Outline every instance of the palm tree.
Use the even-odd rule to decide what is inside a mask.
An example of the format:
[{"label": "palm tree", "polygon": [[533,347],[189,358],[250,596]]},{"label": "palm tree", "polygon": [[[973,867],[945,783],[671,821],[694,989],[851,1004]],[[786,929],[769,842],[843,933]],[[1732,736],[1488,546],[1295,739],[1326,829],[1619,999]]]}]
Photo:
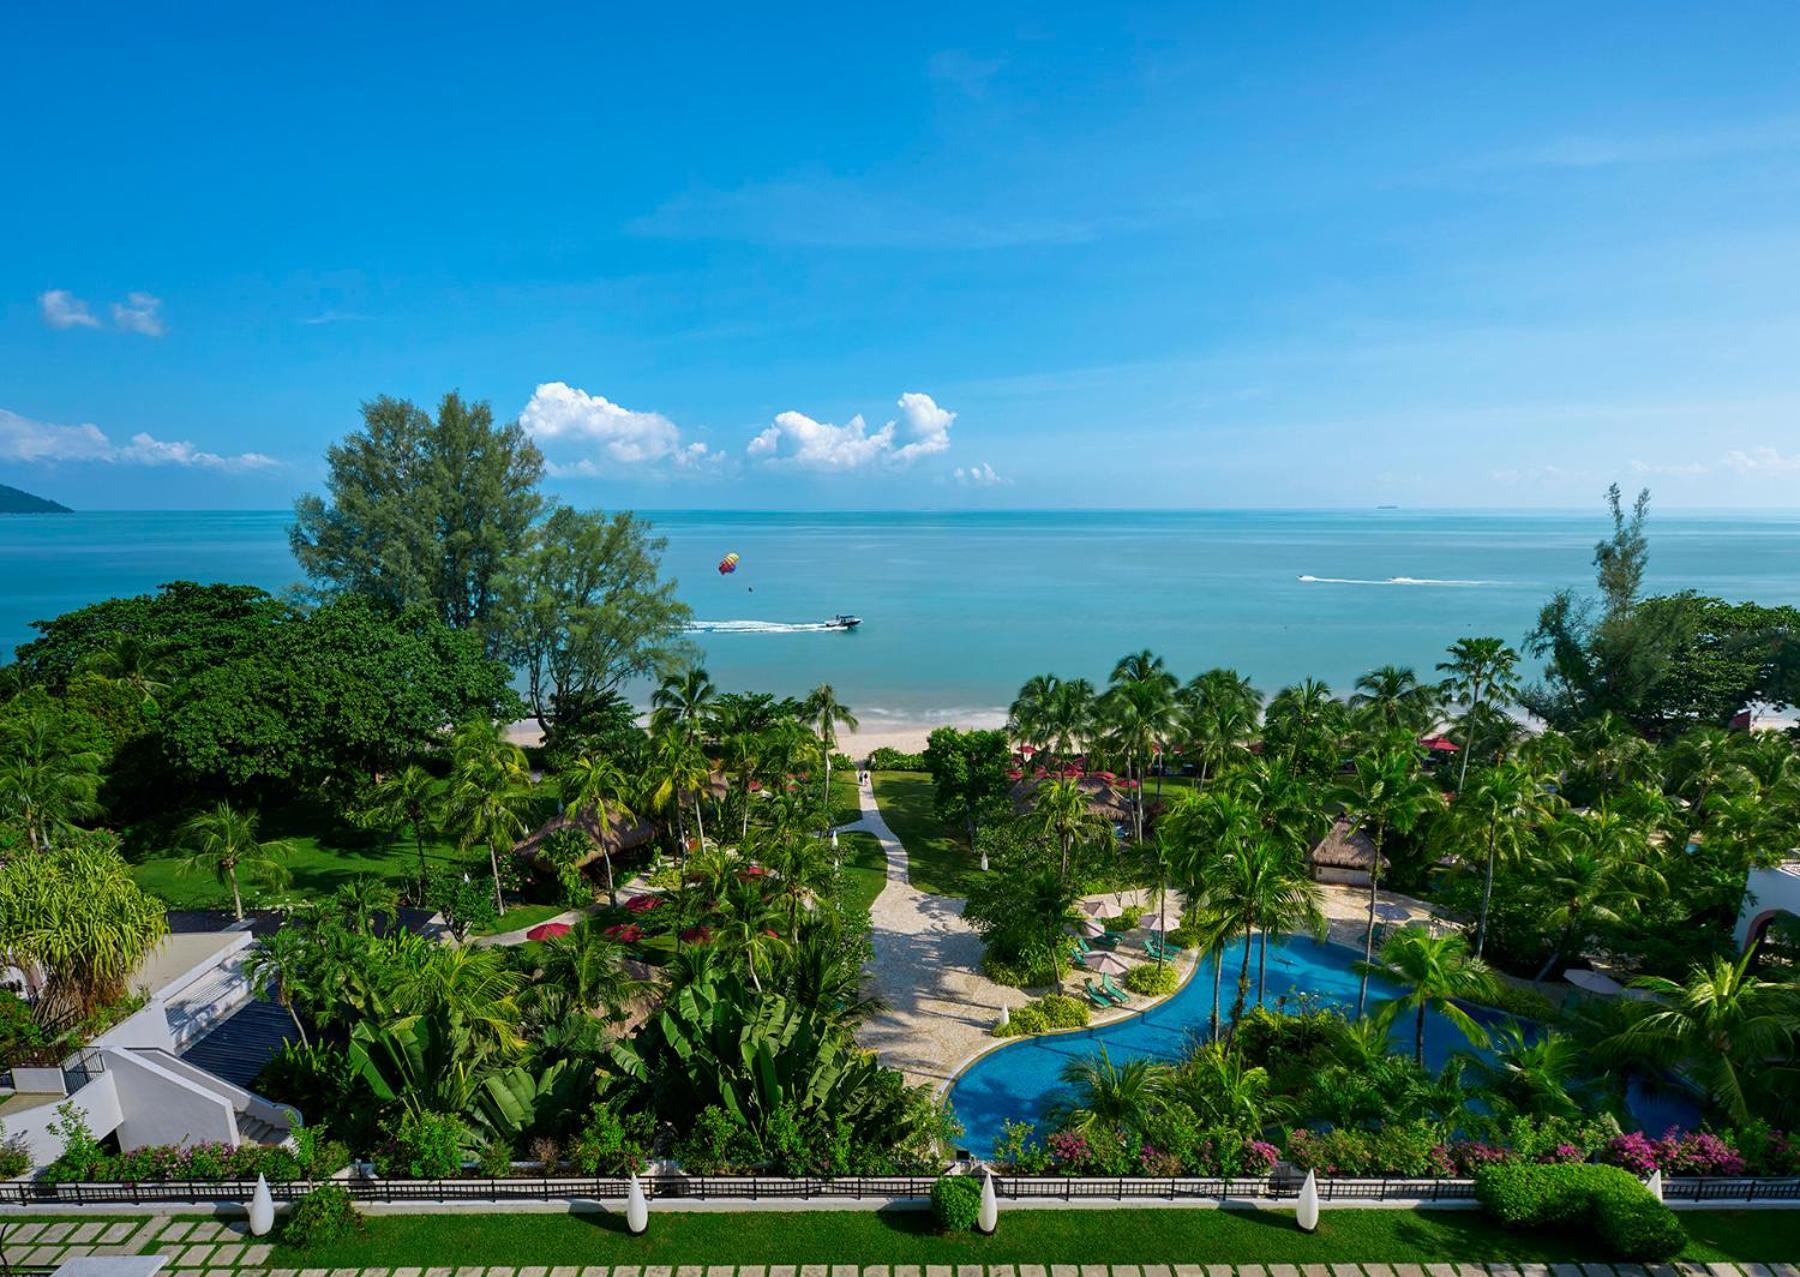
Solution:
[{"label": "palm tree", "polygon": [[724,892],[715,914],[721,948],[742,962],[756,991],[762,993],[761,972],[768,971],[776,957],[786,953],[789,944],[775,927],[781,916],[768,899],[759,883],[753,879],[734,881]]},{"label": "palm tree", "polygon": [[1030,746],[1041,751],[1047,749],[1050,740],[1048,726],[1050,701],[1060,681],[1055,674],[1042,674],[1031,677],[1021,687],[1009,709],[1007,729],[1024,746]]},{"label": "palm tree", "polygon": [[1345,706],[1334,698],[1328,684],[1309,678],[1299,684],[1282,689],[1271,701],[1264,716],[1264,741],[1285,757],[1292,770],[1304,774],[1329,773],[1337,767],[1344,728]]},{"label": "palm tree", "polygon": [[1747,1123],[1755,1117],[1759,1099],[1783,1097],[1791,1104],[1800,1070],[1794,1063],[1794,1045],[1800,1038],[1800,986],[1792,980],[1775,982],[1750,974],[1753,950],[1733,960],[1715,957],[1709,966],[1695,964],[1685,985],[1663,977],[1643,977],[1632,982],[1658,999],[1658,1005],[1625,1031],[1624,1038],[1653,1045],[1702,1085],[1709,1099],[1735,1123]]},{"label": "palm tree", "polygon": [[302,927],[285,926],[266,937],[245,957],[244,973],[252,987],[262,991],[289,1012],[303,1047],[309,1045],[307,1033],[296,1006],[296,1000],[308,997],[307,982],[312,971],[315,948],[309,933]]},{"label": "palm tree", "polygon": [[1242,1019],[1250,986],[1251,938],[1260,931],[1261,946],[1258,967],[1258,1003],[1262,1001],[1266,979],[1267,940],[1270,931],[1286,932],[1303,926],[1321,938],[1326,930],[1321,891],[1302,870],[1300,862],[1262,836],[1252,811],[1241,821],[1241,832],[1216,860],[1217,872],[1205,889],[1205,899],[1214,913],[1232,920],[1234,930],[1243,933],[1244,950],[1231,1017],[1233,1034]]},{"label": "palm tree", "polygon": [[372,875],[360,875],[339,886],[330,897],[329,906],[341,916],[353,921],[357,930],[364,934],[372,934],[377,919],[383,915],[393,914],[398,905],[397,894],[387,882]]},{"label": "palm tree", "polygon": [[1529,1036],[1516,1022],[1510,1021],[1499,1026],[1492,1060],[1478,1059],[1474,1062],[1484,1091],[1511,1112],[1533,1117],[1581,1118],[1597,1106],[1599,1097],[1586,1079],[1592,1070],[1579,1040],[1555,1029]]},{"label": "palm tree", "polygon": [[775,841],[763,862],[775,874],[774,891],[788,902],[788,936],[798,934],[801,908],[805,903],[830,887],[835,877],[823,841],[808,837],[787,837]]},{"label": "palm tree", "polygon": [[1025,949],[1046,962],[1053,983],[1060,992],[1069,938],[1065,931],[1078,894],[1065,875],[1051,870],[1046,866],[1031,875],[1018,924],[1022,933],[1030,938]]},{"label": "palm tree", "polygon": [[516,1057],[526,1046],[519,1032],[521,1016],[517,1000],[523,977],[511,967],[506,951],[497,947],[425,945],[408,947],[408,958],[392,983],[391,1010],[401,1018],[442,1016],[458,1034],[466,1034],[475,1053],[481,1059]]},{"label": "palm tree", "polygon": [[675,814],[682,857],[685,861],[687,845],[682,810],[683,799],[691,800],[701,850],[705,848],[704,822],[701,807],[703,794],[709,790],[711,782],[711,766],[695,733],[683,726],[671,724],[655,735],[648,776],[650,809],[659,811],[672,809]]},{"label": "palm tree", "polygon": [[231,886],[235,919],[241,921],[244,917],[239,880],[239,870],[277,886],[287,882],[289,875],[280,858],[290,852],[293,846],[285,840],[261,841],[258,837],[259,818],[256,812],[235,808],[227,801],[222,801],[212,809],[189,818],[182,827],[179,841],[190,851],[183,865],[189,870],[209,868],[221,883]]},{"label": "palm tree", "polygon": [[[1370,829],[1373,846],[1363,964],[1366,968],[1373,962],[1376,916],[1386,837],[1390,831],[1406,833],[1426,814],[1442,803],[1438,790],[1420,774],[1418,751],[1413,746],[1361,753],[1355,757],[1353,776],[1339,790],[1338,797],[1359,822]],[[1368,979],[1366,969],[1359,984],[1357,1015],[1360,1019],[1366,1007]]]},{"label": "palm tree", "polygon": [[438,783],[424,768],[416,764],[410,764],[377,782],[371,794],[370,814],[390,829],[403,824],[410,826],[413,833],[418,860],[421,899],[428,873],[425,850],[428,815],[437,801]]},{"label": "palm tree", "polygon": [[1251,757],[1250,747],[1257,725],[1254,708],[1246,701],[1236,698],[1209,697],[1190,705],[1182,724],[1187,749],[1198,763],[1198,785],[1203,789],[1211,776],[1224,772],[1232,763]]},{"label": "palm tree", "polygon": [[158,697],[167,692],[172,678],[171,647],[167,642],[125,632],[117,632],[109,636],[104,645],[88,653],[79,663],[79,668],[138,693],[145,707],[155,707]]},{"label": "palm tree", "polygon": [[697,731],[717,697],[716,689],[705,669],[696,666],[664,676],[652,697],[651,727],[653,731],[660,731],[672,724],[688,726]]},{"label": "palm tree", "polygon": [[[1486,707],[1503,707],[1516,699],[1518,690],[1515,673],[1519,654],[1498,637],[1465,637],[1452,644],[1448,650],[1448,659],[1437,664],[1437,669],[1446,675],[1442,688],[1443,694],[1456,700],[1465,709],[1465,720],[1472,728],[1474,718]],[[1459,767],[1458,792],[1462,792],[1467,779],[1469,756],[1473,751],[1474,732],[1464,731],[1463,754]]]},{"label": "palm tree", "polygon": [[1241,1054],[1216,1041],[1198,1049],[1175,1071],[1167,1089],[1169,1096],[1193,1110],[1197,1124],[1203,1128],[1226,1127],[1251,1136],[1260,1135],[1269,1122],[1292,1112],[1292,1103],[1273,1093],[1272,1079],[1264,1067],[1247,1065]]},{"label": "palm tree", "polygon": [[850,1030],[887,1008],[883,1000],[870,992],[860,949],[851,942],[852,929],[837,912],[821,910],[803,918],[781,971],[783,991],[792,1003],[809,1009]]},{"label": "palm tree", "polygon": [[563,935],[553,938],[546,949],[542,973],[529,994],[536,1005],[552,1012],[567,1008],[604,1013],[607,1018],[617,1020],[642,987],[627,968],[625,948],[607,936],[595,921],[585,920]]},{"label": "palm tree", "polygon": [[454,732],[451,749],[451,783],[445,800],[446,824],[457,832],[463,850],[480,842],[489,850],[496,909],[502,915],[505,911],[498,861],[502,846],[509,852],[526,830],[521,811],[531,777],[523,751],[506,739],[496,724],[485,719],[472,719]]},{"label": "palm tree", "polygon": [[596,844],[603,858],[609,902],[615,908],[618,903],[610,852],[615,830],[621,822],[637,819],[622,798],[629,784],[621,769],[609,758],[594,754],[584,754],[576,758],[563,778],[563,791],[566,801],[565,809],[572,817],[591,812],[596,832]]},{"label": "palm tree", "polygon": [[[1155,837],[1138,844],[1137,849],[1139,865],[1154,891],[1158,910],[1158,932],[1166,942],[1167,932],[1166,911],[1169,888],[1181,850],[1177,834],[1165,824],[1158,828]],[[1162,966],[1165,960],[1163,947],[1159,945],[1155,957],[1158,967]]]},{"label": "palm tree", "polygon": [[1666,892],[1668,884],[1657,868],[1641,858],[1649,852],[1648,838],[1641,828],[1610,811],[1571,811],[1561,814],[1551,827],[1548,851],[1538,865],[1544,888],[1554,904],[1542,919],[1545,926],[1561,930],[1535,980],[1540,982],[1564,955],[1580,927],[1595,922],[1615,922],[1639,909],[1643,897]]},{"label": "palm tree", "polygon": [[1430,728],[1436,709],[1436,688],[1420,682],[1411,667],[1390,665],[1381,666],[1360,676],[1355,683],[1356,690],[1349,700],[1349,707],[1360,712],[1375,728],[1375,734],[1383,736],[1400,732],[1416,735]]},{"label": "palm tree", "polygon": [[1140,1056],[1116,1065],[1103,1045],[1097,1053],[1069,1060],[1062,1068],[1061,1080],[1072,1089],[1074,1095],[1053,1105],[1052,1120],[1062,1127],[1085,1133],[1098,1128],[1139,1130],[1162,1109],[1171,1070],[1165,1065]]},{"label": "palm tree", "polygon": [[854,731],[859,727],[858,721],[852,712],[838,701],[834,690],[829,683],[822,683],[809,694],[804,703],[805,712],[810,722],[816,724],[823,749],[825,789],[829,811],[830,780],[833,754],[838,744],[837,729],[840,725]]},{"label": "palm tree", "polygon": [[47,706],[34,706],[10,716],[0,728],[0,815],[16,816],[25,831],[28,843],[34,851],[46,851],[58,837],[75,827],[75,822],[99,813],[100,754],[67,737],[59,717]]},{"label": "palm tree", "polygon": [[1075,842],[1096,829],[1099,821],[1090,808],[1088,796],[1077,781],[1070,779],[1045,780],[1033,794],[1033,819],[1043,833],[1056,839],[1061,850],[1061,874],[1066,879],[1068,875],[1071,851]]},{"label": "palm tree", "polygon": [[1435,1011],[1451,1020],[1473,1044],[1484,1047],[1489,1042],[1487,1031],[1456,1003],[1458,999],[1479,999],[1493,996],[1495,980],[1486,964],[1469,953],[1466,938],[1456,931],[1437,938],[1422,926],[1407,926],[1389,936],[1382,945],[1379,962],[1365,961],[1356,964],[1365,986],[1372,975],[1399,985],[1402,991],[1386,1002],[1379,1019],[1388,1025],[1404,1010],[1415,1012],[1414,1061],[1423,1065],[1426,1012]]},{"label": "palm tree", "polygon": [[1515,859],[1525,854],[1532,822],[1543,813],[1546,801],[1543,779],[1520,761],[1505,761],[1478,774],[1474,788],[1460,787],[1452,814],[1455,823],[1466,826],[1481,836],[1483,853],[1483,886],[1474,943],[1474,956],[1482,956],[1486,937],[1497,861],[1503,857]]},{"label": "palm tree", "polygon": [[1146,649],[1119,659],[1111,674],[1107,699],[1112,702],[1108,712],[1117,739],[1128,759],[1128,773],[1139,781],[1134,798],[1134,836],[1141,841],[1143,833],[1142,803],[1147,771],[1159,746],[1173,734],[1176,724],[1176,701],[1177,679],[1167,671],[1163,658]]}]

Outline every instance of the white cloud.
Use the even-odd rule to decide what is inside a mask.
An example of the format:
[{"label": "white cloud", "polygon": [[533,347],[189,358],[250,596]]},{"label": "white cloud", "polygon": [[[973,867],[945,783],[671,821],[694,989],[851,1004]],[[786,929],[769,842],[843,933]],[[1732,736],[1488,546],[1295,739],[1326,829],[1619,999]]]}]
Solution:
[{"label": "white cloud", "polygon": [[928,394],[908,391],[896,401],[902,416],[871,431],[860,413],[842,425],[821,422],[796,411],[785,411],[750,441],[746,454],[767,464],[824,472],[849,472],[880,465],[905,466],[923,456],[944,452],[950,445],[949,432],[957,414],[938,406]]},{"label": "white cloud", "polygon": [[952,473],[953,480],[960,485],[978,487],[990,487],[1004,485],[1012,482],[995,472],[990,463],[984,462],[974,466],[955,468]]},{"label": "white cloud", "polygon": [[53,329],[64,330],[76,327],[97,328],[102,326],[86,303],[67,290],[53,289],[40,294],[39,299],[41,313],[44,323]]},{"label": "white cloud", "polygon": [[115,325],[119,329],[153,337],[162,337],[167,330],[161,314],[162,301],[158,298],[145,292],[131,292],[125,302],[114,302],[111,309]]},{"label": "white cloud", "polygon": [[1800,474],[1800,454],[1783,454],[1771,447],[1760,447],[1748,450],[1732,450],[1722,460],[1721,464],[1741,474],[1759,473],[1770,474]]},{"label": "white cloud", "polygon": [[203,450],[186,441],[162,441],[147,433],[134,434],[126,446],[115,445],[103,431],[91,423],[67,425],[39,422],[0,408],[0,460],[34,463],[85,462],[149,466],[174,466],[238,472],[276,468],[281,463],[266,454],[251,452],[227,456]]},{"label": "white cloud", "polygon": [[705,464],[718,458],[703,442],[684,442],[679,426],[661,413],[635,411],[559,381],[539,385],[520,415],[520,424],[546,452],[551,474],[595,477],[625,469],[662,463],[683,468]]},{"label": "white cloud", "polygon": [[1711,467],[1701,463],[1651,463],[1635,459],[1629,464],[1634,475],[1673,477],[1692,477],[1707,474]]}]

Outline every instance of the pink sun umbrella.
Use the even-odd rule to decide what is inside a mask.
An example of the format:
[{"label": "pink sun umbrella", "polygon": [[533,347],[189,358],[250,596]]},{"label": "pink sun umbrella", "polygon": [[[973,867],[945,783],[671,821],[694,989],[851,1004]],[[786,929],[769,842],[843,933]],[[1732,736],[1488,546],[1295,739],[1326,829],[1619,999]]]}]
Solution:
[{"label": "pink sun umbrella", "polygon": [[546,922],[527,931],[526,936],[529,941],[542,941],[563,936],[569,933],[572,929],[570,924],[559,922]]},{"label": "pink sun umbrella", "polygon": [[1080,922],[1081,930],[1084,935],[1090,937],[1095,937],[1105,934],[1106,928],[1098,918],[1090,917]]},{"label": "pink sun umbrella", "polygon": [[1083,961],[1089,969],[1106,974],[1122,975],[1129,970],[1130,964],[1113,953],[1101,950],[1091,952],[1083,956]]}]

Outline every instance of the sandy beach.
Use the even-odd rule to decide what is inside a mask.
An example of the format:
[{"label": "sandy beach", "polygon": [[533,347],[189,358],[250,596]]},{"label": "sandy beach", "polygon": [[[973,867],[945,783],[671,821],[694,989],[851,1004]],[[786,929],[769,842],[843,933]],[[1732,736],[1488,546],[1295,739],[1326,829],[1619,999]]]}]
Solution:
[{"label": "sandy beach", "polygon": [[[857,730],[840,732],[839,750],[859,762],[875,750],[883,747],[907,752],[924,751],[930,732],[938,727],[948,725],[964,730],[999,728],[1005,724],[1001,715],[975,715],[941,722],[919,722],[885,718],[863,718]],[[518,745],[530,747],[541,743],[542,734],[535,720],[525,719],[510,724],[506,730],[507,739]]]}]

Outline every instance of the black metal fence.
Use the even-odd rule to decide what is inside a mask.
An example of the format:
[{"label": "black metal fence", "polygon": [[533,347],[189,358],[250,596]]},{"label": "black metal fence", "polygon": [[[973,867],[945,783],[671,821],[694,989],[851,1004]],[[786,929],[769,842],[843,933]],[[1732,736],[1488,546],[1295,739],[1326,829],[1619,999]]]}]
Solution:
[{"label": "black metal fence", "polygon": [[[1303,1181],[1298,1177],[1242,1178],[1121,1178],[1023,1177],[995,1175],[996,1196],[1009,1201],[1291,1200],[1298,1196]],[[929,1196],[934,1176],[850,1177],[828,1179],[662,1174],[641,1177],[644,1193],[650,1198],[729,1201],[919,1199]],[[468,1203],[624,1201],[629,1182],[618,1178],[552,1177],[493,1179],[412,1180],[353,1177],[337,1181],[358,1201],[374,1203]],[[247,1203],[255,1190],[255,1181],[50,1184],[34,1181],[0,1183],[0,1206],[214,1205]],[[1465,1179],[1319,1178],[1316,1185],[1322,1202],[1470,1202],[1475,1198],[1473,1181]],[[1665,1179],[1662,1196],[1669,1202],[1789,1202],[1800,1206],[1800,1178],[1722,1178]],[[291,1202],[312,1186],[298,1181],[269,1185],[275,1202]]]}]

